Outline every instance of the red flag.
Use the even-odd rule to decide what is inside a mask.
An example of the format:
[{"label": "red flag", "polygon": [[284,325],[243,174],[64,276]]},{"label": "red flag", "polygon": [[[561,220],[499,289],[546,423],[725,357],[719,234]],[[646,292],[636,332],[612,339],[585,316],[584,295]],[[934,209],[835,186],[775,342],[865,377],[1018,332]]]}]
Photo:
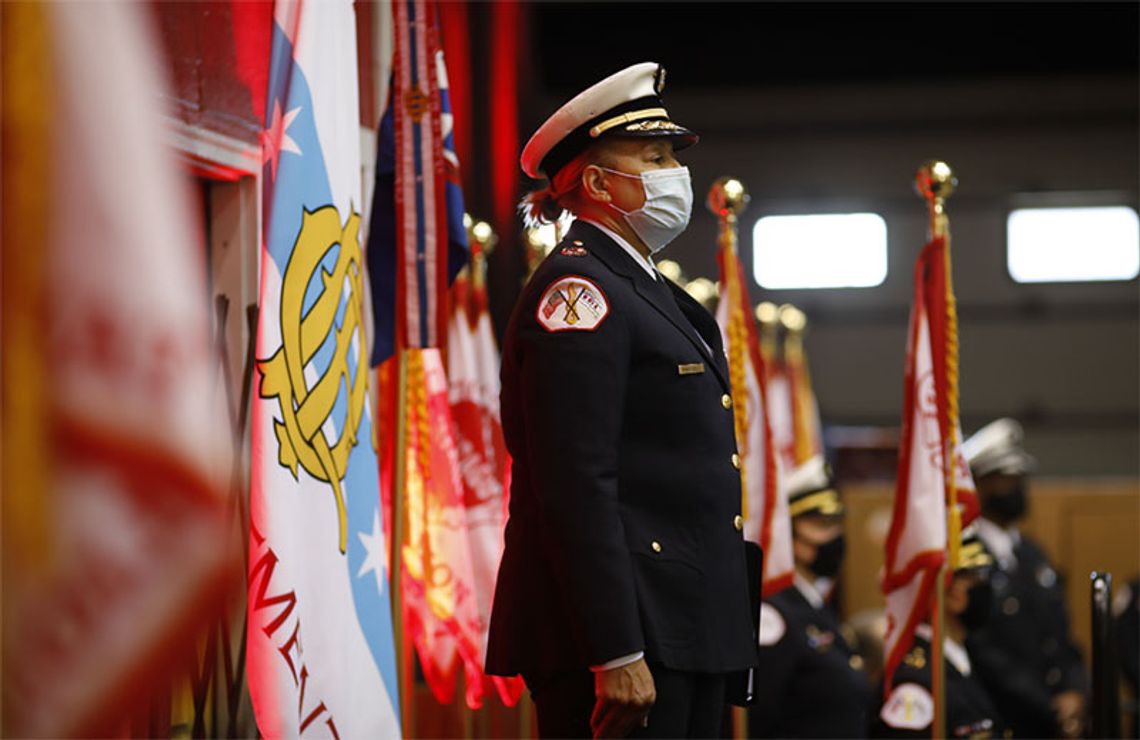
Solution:
[{"label": "red flag", "polygon": [[738,446],[741,454],[742,504],[745,537],[761,546],[765,554],[761,593],[767,596],[792,584],[794,569],[791,541],[791,528],[786,499],[778,485],[779,468],[768,418],[768,400],[765,368],[741,265],[736,252],[726,245],[719,253],[722,295],[717,311],[717,318],[728,355]]},{"label": "red flag", "polygon": [[466,511],[456,449],[452,432],[446,381],[439,349],[406,350],[407,396],[403,404],[397,402],[397,361],[389,360],[379,370],[381,407],[392,411],[404,409],[405,448],[396,450],[396,420],[390,416],[381,432],[381,486],[386,510],[391,510],[397,454],[404,456],[405,478],[402,503],[403,537],[398,544],[402,615],[405,628],[419,657],[425,679],[439,703],[453,702],[457,668],[463,668],[466,686],[465,698],[469,708],[481,707],[484,677],[482,671],[483,641],[467,532]]},{"label": "red flag", "polygon": [[[504,544],[503,539],[509,494],[510,460],[502,433],[499,409],[499,374],[500,360],[491,324],[484,279],[485,257],[478,242],[471,244],[472,256],[470,265],[458,278],[452,289],[453,300],[448,339],[448,370],[449,392],[466,516],[468,542],[471,550],[472,584],[479,612],[481,645],[485,649],[495,582]],[[490,677],[506,706],[514,706],[522,695],[524,685],[521,678]]]},{"label": "red flag", "polygon": [[[927,616],[938,571],[946,559],[948,539],[947,514],[949,472],[944,464],[950,444],[951,415],[948,372],[957,372],[947,361],[948,340],[956,329],[948,323],[949,288],[945,239],[935,238],[923,249],[915,269],[915,292],[910,321],[904,387],[904,406],[893,516],[887,540],[883,588],[885,592],[888,622],[885,643],[885,681],[889,689],[894,671],[912,643],[915,626]],[[966,461],[960,450],[961,434],[957,429],[954,476],[964,527],[974,516],[977,508],[973,484]]]},{"label": "red flag", "polygon": [[3,5],[3,280],[3,477],[3,735],[16,737],[105,736],[121,733],[126,720],[191,652],[194,634],[219,603],[220,576],[234,552],[225,546],[222,488],[229,420],[212,385],[205,264],[190,211],[188,190],[166,135],[161,60],[142,5],[123,3],[9,4]]}]

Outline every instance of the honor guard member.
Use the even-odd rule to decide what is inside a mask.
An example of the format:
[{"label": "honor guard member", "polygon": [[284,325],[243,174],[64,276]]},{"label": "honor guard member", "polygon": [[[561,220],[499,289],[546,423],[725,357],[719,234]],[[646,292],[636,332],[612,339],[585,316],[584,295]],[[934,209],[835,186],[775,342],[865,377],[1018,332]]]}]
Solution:
[{"label": "honor guard member", "polygon": [[981,509],[977,530],[996,560],[993,576],[994,608],[986,627],[971,637],[971,652],[977,656],[977,670],[1017,737],[1079,737],[1083,729],[1088,680],[1077,648],[1071,641],[1063,585],[1042,548],[1017,528],[1027,511],[1027,478],[1036,461],[1022,449],[1023,429],[1015,420],[1006,418],[991,422],[962,445],[977,487]]},{"label": "honor guard member", "polygon": [[[988,617],[992,599],[989,580],[993,560],[972,526],[963,530],[959,555],[959,564],[946,588],[944,603],[945,631],[943,638],[946,737],[979,739],[1011,737],[993,701],[975,672],[971,657],[964,646],[967,635],[980,627]],[[931,642],[933,635],[929,620],[917,625],[913,646],[894,673],[892,690],[880,707],[871,732],[872,737],[907,738],[929,738],[934,717],[934,700],[932,692]]]},{"label": "honor guard member", "polygon": [[749,733],[754,737],[824,737],[857,738],[866,736],[867,712],[874,695],[862,669],[862,660],[852,649],[831,606],[824,599],[839,571],[844,556],[844,509],[823,458],[816,456],[793,471],[786,480],[788,503],[792,524],[795,569],[793,585],[767,598],[762,605],[759,636],[761,669],[756,674],[756,703],[749,713]]},{"label": "honor guard member", "polygon": [[524,287],[504,336],[501,409],[506,444],[514,460],[509,517],[490,624],[487,671],[496,675],[522,674],[536,704],[539,733],[544,736],[713,736],[719,731],[727,674],[755,665],[756,649],[742,533],[740,480],[727,366],[717,325],[707,311],[655,269],[652,257],[686,228],[692,208],[691,177],[675,156],[698,136],[671,120],[660,97],[665,71],[654,62],[630,66],[589,88],[558,109],[527,142],[520,163],[529,177],[547,177],[549,185],[524,200],[525,215],[552,223],[566,209],[577,219]]}]

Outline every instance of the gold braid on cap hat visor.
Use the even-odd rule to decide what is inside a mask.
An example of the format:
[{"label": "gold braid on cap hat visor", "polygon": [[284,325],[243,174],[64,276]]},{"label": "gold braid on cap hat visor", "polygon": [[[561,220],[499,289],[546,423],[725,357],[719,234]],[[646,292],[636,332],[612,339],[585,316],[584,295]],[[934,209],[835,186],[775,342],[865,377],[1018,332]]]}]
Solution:
[{"label": "gold braid on cap hat visor", "polygon": [[826,489],[821,491],[807,495],[795,501],[789,503],[788,511],[791,518],[812,511],[825,515],[833,515],[842,513],[843,508],[835,489]]},{"label": "gold braid on cap hat visor", "polygon": [[667,119],[668,115],[666,109],[659,107],[628,112],[608,119],[596,125],[589,130],[589,137],[596,138],[606,131],[611,129],[617,126],[647,118],[663,117]]},{"label": "gold braid on cap hat visor", "polygon": [[963,543],[959,552],[959,562],[953,565],[956,570],[961,570],[990,567],[993,563],[993,559],[980,541]]}]

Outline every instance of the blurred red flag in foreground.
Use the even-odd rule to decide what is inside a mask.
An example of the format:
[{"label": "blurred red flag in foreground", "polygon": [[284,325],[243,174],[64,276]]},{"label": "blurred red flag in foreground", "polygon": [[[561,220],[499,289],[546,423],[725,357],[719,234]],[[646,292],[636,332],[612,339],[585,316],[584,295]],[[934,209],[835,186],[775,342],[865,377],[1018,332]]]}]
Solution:
[{"label": "blurred red flag in foreground", "polygon": [[215,604],[228,550],[221,546],[223,498],[216,474],[226,465],[212,453],[226,416],[212,408],[205,260],[195,245],[187,200],[159,108],[161,67],[145,23],[146,6],[126,3],[3,4],[3,443],[3,733],[7,736],[99,736],[120,731],[129,712],[178,660]]}]

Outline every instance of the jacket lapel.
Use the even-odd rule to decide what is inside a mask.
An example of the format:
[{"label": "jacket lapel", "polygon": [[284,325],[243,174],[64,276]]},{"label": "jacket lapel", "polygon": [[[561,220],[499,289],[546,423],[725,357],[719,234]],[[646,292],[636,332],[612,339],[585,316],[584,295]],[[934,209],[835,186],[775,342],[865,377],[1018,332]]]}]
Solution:
[{"label": "jacket lapel", "polygon": [[665,318],[693,344],[703,358],[709,361],[723,387],[728,390],[727,368],[723,366],[723,360],[716,355],[715,345],[709,341],[708,349],[699,337],[693,324],[684,314],[671,293],[671,285],[662,275],[663,284],[659,284],[625,252],[623,248],[591,224],[577,220],[568,233],[567,240],[578,239],[589,244],[595,255],[613,271],[630,280],[636,292]]}]

